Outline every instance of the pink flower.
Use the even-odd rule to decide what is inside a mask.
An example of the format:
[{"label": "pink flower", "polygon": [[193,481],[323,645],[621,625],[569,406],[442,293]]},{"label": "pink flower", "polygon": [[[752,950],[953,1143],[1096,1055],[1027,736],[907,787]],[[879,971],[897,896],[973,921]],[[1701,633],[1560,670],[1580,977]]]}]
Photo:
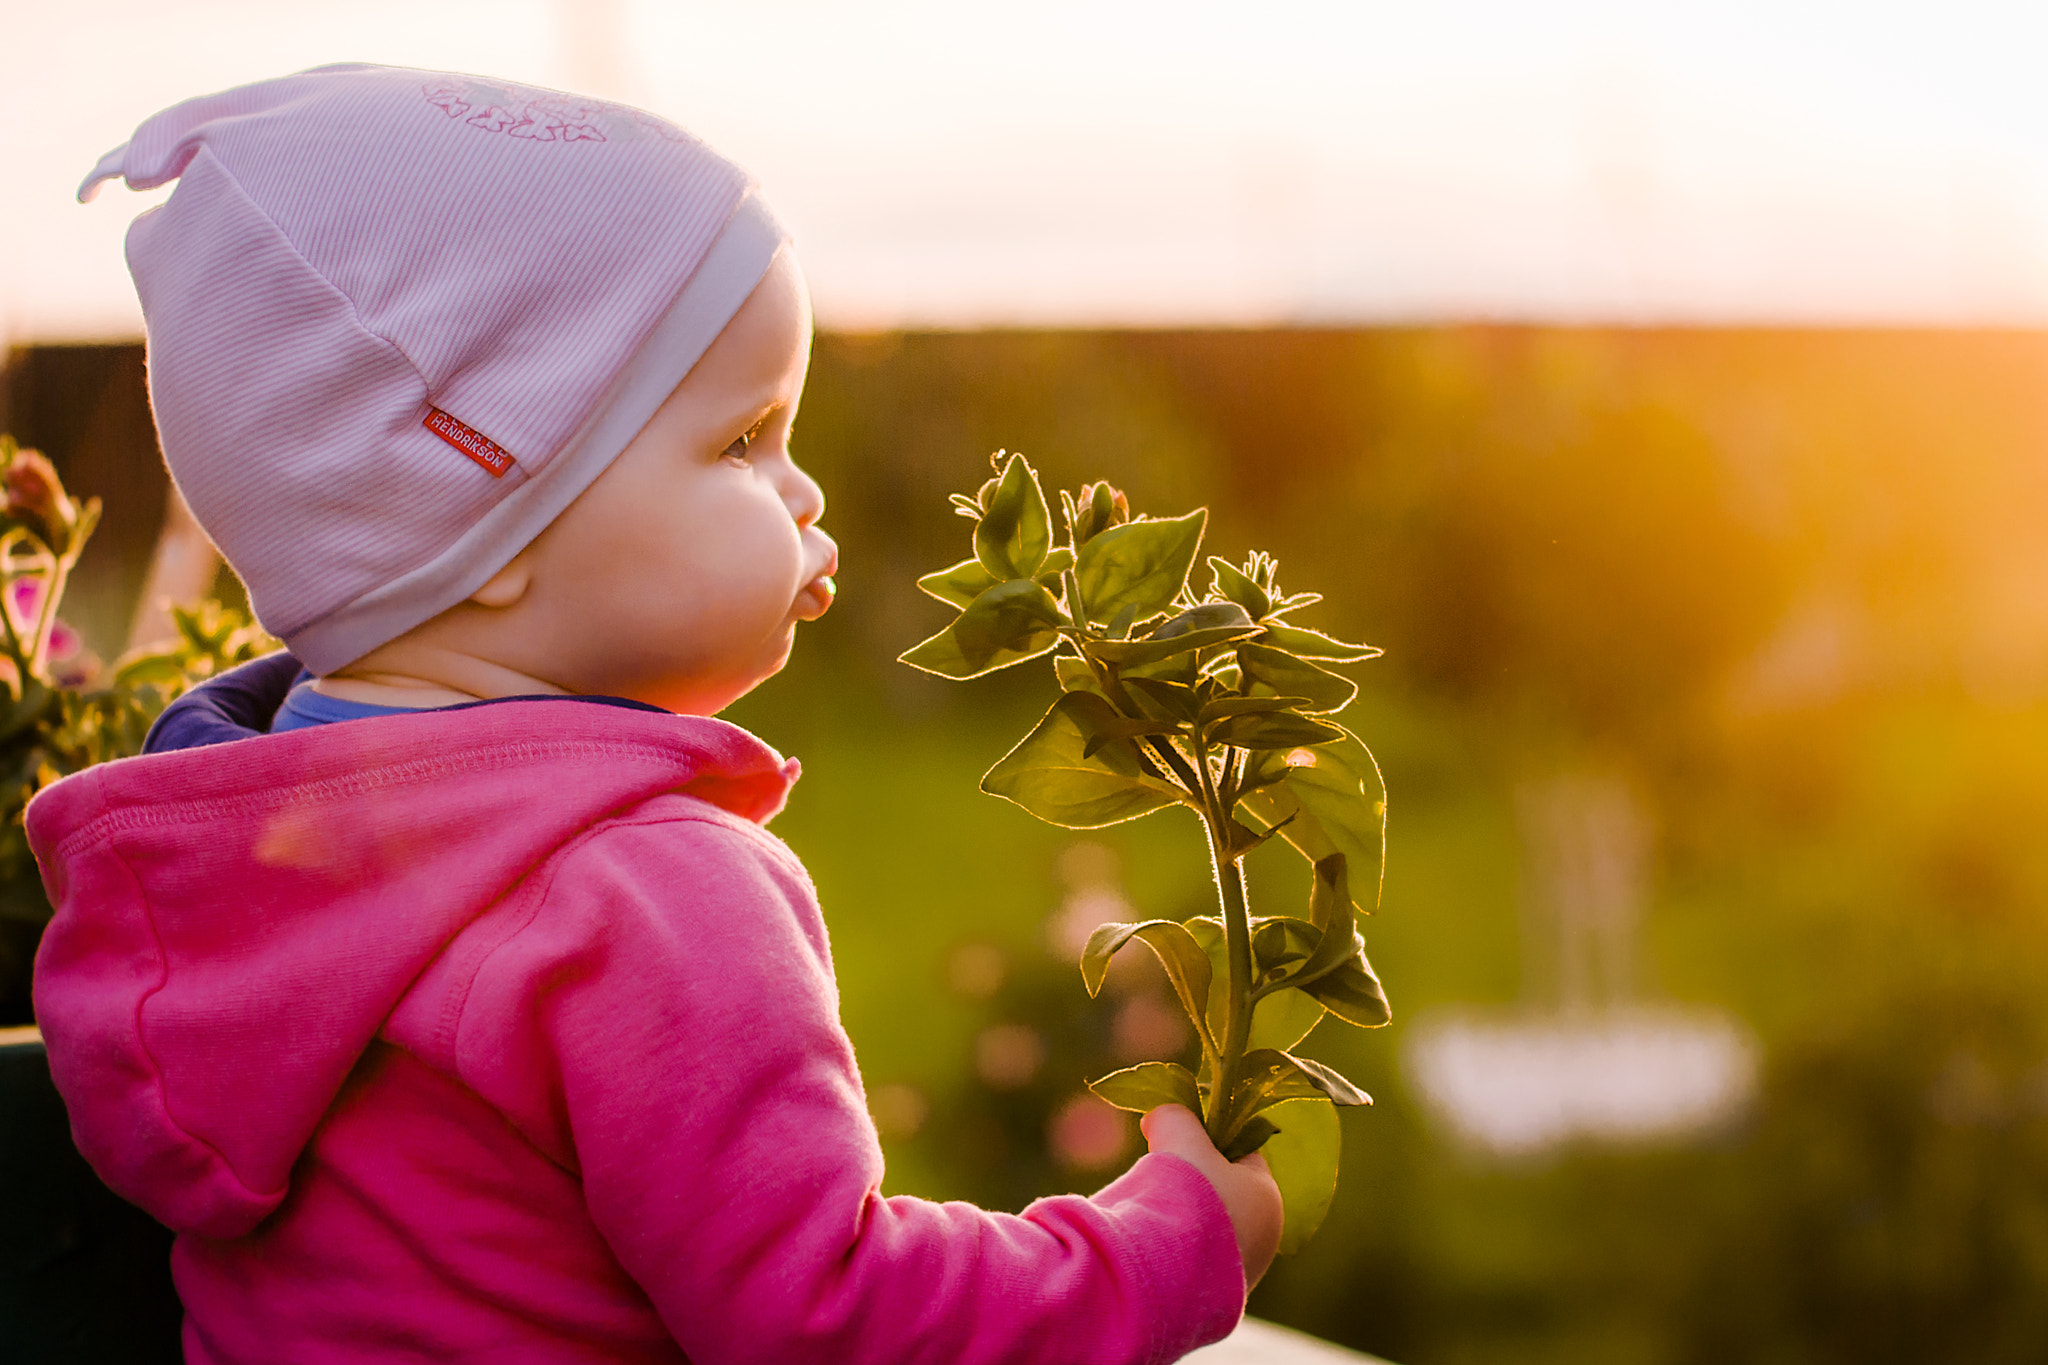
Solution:
[{"label": "pink flower", "polygon": [[[42,607],[44,595],[44,582],[41,578],[25,575],[14,580],[8,587],[8,602],[18,630],[24,634],[33,628]],[[55,667],[74,660],[83,661],[87,656],[82,638],[74,628],[60,618],[52,622],[46,653],[47,661]],[[23,643],[25,648],[29,642],[25,637]]]},{"label": "pink flower", "polygon": [[67,661],[80,654],[83,649],[82,637],[71,627],[60,619],[53,622],[48,643],[47,657],[53,664]]}]

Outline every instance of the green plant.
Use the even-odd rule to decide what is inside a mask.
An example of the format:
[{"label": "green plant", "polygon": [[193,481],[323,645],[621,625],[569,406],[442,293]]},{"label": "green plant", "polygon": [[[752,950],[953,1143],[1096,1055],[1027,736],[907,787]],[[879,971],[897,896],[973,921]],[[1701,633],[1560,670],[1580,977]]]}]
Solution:
[{"label": "green plant", "polygon": [[[1042,721],[983,777],[981,787],[1062,828],[1096,828],[1182,805],[1202,819],[1221,914],[1100,926],[1081,955],[1084,984],[1095,995],[1114,953],[1138,940],[1157,955],[1193,1025],[1201,1053],[1197,1071],[1171,1062],[1146,1062],[1089,1083],[1108,1102],[1136,1112],[1176,1102],[1200,1113],[1215,1144],[1233,1159],[1264,1148],[1288,1207],[1284,1251],[1299,1248],[1318,1226],[1334,1191],[1339,1142],[1334,1106],[1368,1105],[1371,1099],[1332,1068],[1291,1051],[1326,1013],[1363,1028],[1387,1024],[1390,1007],[1366,959],[1355,916],[1376,906],[1384,857],[1384,785],[1370,751],[1332,717],[1355,698],[1357,685],[1322,664],[1365,660],[1380,652],[1294,625],[1285,618],[1321,598],[1280,592],[1275,560],[1260,551],[1238,566],[1212,556],[1210,590],[1199,597],[1188,586],[1207,521],[1206,509],[1171,518],[1132,517],[1123,494],[1103,482],[1059,494],[1067,540],[1058,543],[1039,476],[1021,456],[995,455],[996,473],[972,496],[954,495],[956,511],[974,521],[973,558],[918,580],[922,590],[960,610],[952,625],[902,655],[903,663],[962,680],[1049,654],[1062,692]],[[1276,834],[1313,864],[1307,917],[1250,915],[1241,862]]]},{"label": "green plant", "polygon": [[98,763],[139,753],[149,727],[171,699],[214,673],[279,647],[277,642],[239,613],[212,601],[173,609],[177,640],[126,654],[109,667],[99,663],[57,615],[72,570],[99,520],[99,502],[71,498],[47,457],[0,434],[0,479],[6,498],[0,509],[0,728],[0,917],[39,926],[52,914],[23,829],[23,813],[32,796],[57,779]]}]

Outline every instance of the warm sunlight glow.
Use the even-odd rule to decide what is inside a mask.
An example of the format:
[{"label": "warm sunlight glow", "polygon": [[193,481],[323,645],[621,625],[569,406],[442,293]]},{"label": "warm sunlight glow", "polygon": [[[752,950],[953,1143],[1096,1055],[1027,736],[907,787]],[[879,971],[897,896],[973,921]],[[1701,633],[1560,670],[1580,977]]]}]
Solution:
[{"label": "warm sunlight glow", "polygon": [[0,339],[133,335],[140,325],[119,258],[120,232],[147,199],[112,191],[88,210],[69,202],[83,171],[146,115],[182,97],[331,60],[358,59],[480,71],[634,100],[680,120],[753,168],[797,231],[826,326],[1349,322],[1484,317],[1638,321],[2034,323],[2048,319],[2048,99],[2030,64],[2048,36],[2048,11],[2012,3],[1874,3],[1848,11],[1812,0],[1620,7],[1597,0],[1466,0],[1436,5],[1109,0],[965,5],[906,0],[851,7],[803,0],[661,4],[609,0],[350,4],[5,0],[0,111],[16,134],[0,147]]}]

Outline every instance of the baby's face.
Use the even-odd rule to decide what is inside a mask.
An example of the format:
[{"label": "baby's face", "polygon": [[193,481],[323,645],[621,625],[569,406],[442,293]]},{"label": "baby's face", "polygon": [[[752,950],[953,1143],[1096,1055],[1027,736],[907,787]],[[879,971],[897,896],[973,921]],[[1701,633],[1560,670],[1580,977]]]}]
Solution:
[{"label": "baby's face", "polygon": [[534,574],[522,608],[536,624],[536,674],[575,692],[626,696],[687,714],[713,714],[780,669],[789,655],[796,623],[821,616],[832,601],[837,547],[816,525],[825,507],[821,489],[792,460],[787,445],[808,362],[811,328],[807,291],[793,256],[785,249],[752,295],[653,418],[606,471],[527,551]]}]

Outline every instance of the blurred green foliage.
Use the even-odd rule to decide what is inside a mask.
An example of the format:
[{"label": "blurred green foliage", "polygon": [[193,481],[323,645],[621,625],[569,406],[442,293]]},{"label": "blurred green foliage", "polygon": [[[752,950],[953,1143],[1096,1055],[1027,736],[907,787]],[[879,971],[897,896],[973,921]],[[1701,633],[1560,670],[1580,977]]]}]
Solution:
[{"label": "blurred green foliage", "polygon": [[[1645,930],[1644,993],[1733,1009],[1763,1041],[1763,1093],[1743,1124],[1696,1143],[1577,1150],[1506,1165],[1460,1150],[1416,1107],[1385,1037],[1322,1029],[1309,1044],[1380,1098],[1372,1121],[1346,1127],[1343,1188],[1317,1242],[1274,1268],[1253,1310],[1409,1364],[2040,1361],[2048,1352],[2048,839],[2048,339],[2028,335],[1437,330],[1348,332],[821,337],[797,433],[798,456],[825,485],[844,558],[836,610],[804,634],[789,670],[732,713],[807,765],[780,829],[812,868],[832,926],[845,1008],[890,1157],[889,1189],[1017,1207],[1038,1193],[1099,1185],[1136,1138],[1074,1106],[1084,1078],[1169,1045],[1164,981],[1133,970],[1089,1002],[1070,963],[1069,912],[1118,896],[1143,917],[1200,914],[1210,894],[1175,815],[1075,837],[968,789],[1044,705],[1036,685],[1003,673],[958,690],[891,663],[947,618],[911,581],[951,557],[955,524],[931,513],[999,447],[1020,450],[1061,487],[1106,473],[1143,506],[1213,508],[1212,541],[1265,546],[1330,597],[1318,626],[1385,646],[1350,723],[1372,737],[1393,795],[1386,901],[1368,931],[1402,1025],[1435,1005],[1512,1003],[1520,987],[1515,784],[1583,762],[1626,771],[1659,827],[1660,874]],[[1264,850],[1249,861],[1253,900],[1302,896],[1301,864]]]},{"label": "blurred green foliage", "polygon": [[43,926],[53,913],[28,843],[23,816],[30,799],[51,783],[95,764],[139,753],[151,724],[172,698],[207,677],[276,648],[278,643],[236,611],[212,601],[171,609],[177,638],[126,652],[110,666],[102,664],[61,616],[67,584],[101,517],[98,499],[73,499],[49,459],[0,432],[0,1028],[31,1022],[30,971]]}]

